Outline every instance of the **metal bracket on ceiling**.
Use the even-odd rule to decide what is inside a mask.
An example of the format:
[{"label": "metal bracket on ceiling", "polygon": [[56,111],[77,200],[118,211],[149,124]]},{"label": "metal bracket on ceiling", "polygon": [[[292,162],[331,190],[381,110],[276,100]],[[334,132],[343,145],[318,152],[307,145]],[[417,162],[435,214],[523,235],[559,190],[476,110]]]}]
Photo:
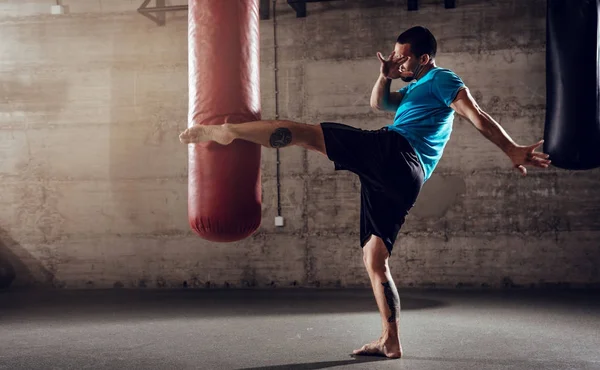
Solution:
[{"label": "metal bracket on ceiling", "polygon": [[[419,8],[419,0],[408,0],[407,3],[407,10],[410,11],[417,11]],[[444,5],[446,9],[451,9],[456,8],[456,0],[444,0]]]},{"label": "metal bracket on ceiling", "polygon": [[270,17],[270,0],[260,0],[259,8],[259,12],[260,20],[268,20]]},{"label": "metal bracket on ceiling", "polygon": [[444,0],[446,10],[447,9],[456,8],[456,0]]},{"label": "metal bracket on ceiling", "polygon": [[142,4],[137,10],[140,14],[155,22],[158,26],[164,26],[166,23],[166,12],[171,11],[188,11],[188,5],[182,5],[166,6],[166,0],[155,0],[155,7],[148,7],[149,3],[153,0],[145,0]]},{"label": "metal bracket on ceiling", "polygon": [[337,1],[335,0],[287,0],[288,4],[296,11],[296,17],[299,18],[303,18],[307,16],[306,4],[309,3],[323,2],[330,1]]},{"label": "metal bracket on ceiling", "polygon": [[407,10],[410,11],[417,11],[419,6],[418,0],[408,0],[407,3]]},{"label": "metal bracket on ceiling", "polygon": [[295,10],[297,19],[298,18],[303,18],[307,16],[306,7],[306,1],[302,0],[288,0],[288,4]]}]

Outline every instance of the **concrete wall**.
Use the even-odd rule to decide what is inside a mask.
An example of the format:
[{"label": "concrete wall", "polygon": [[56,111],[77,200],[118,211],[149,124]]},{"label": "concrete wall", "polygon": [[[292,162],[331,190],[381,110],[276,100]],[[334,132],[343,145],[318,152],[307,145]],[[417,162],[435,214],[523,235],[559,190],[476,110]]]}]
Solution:
[{"label": "concrete wall", "polygon": [[[58,17],[48,15],[50,2],[39,0],[6,0],[0,4],[0,275],[7,281],[14,275],[13,286],[40,285],[70,288],[101,287],[213,287],[369,287],[358,244],[359,184],[354,174],[336,173],[326,158],[297,148],[281,150],[281,198],[286,227],[275,228],[276,202],[275,151],[263,150],[263,225],[254,236],[238,243],[218,244],[203,241],[190,232],[187,221],[187,150],[176,138],[187,118],[187,13],[170,13],[163,28],[134,12],[142,0],[65,0],[72,14]],[[482,107],[495,117],[519,143],[528,144],[542,138],[545,110],[545,2],[541,0],[461,0],[455,10],[444,10],[442,1],[424,0],[419,11],[407,13],[405,1],[355,0],[308,5],[309,17],[298,20],[283,0],[278,6],[280,116],[312,123],[329,120],[375,129],[390,122],[391,115],[372,113],[367,101],[378,70],[377,51],[390,52],[398,32],[416,24],[427,25],[439,39],[438,65],[455,70],[469,86]],[[403,228],[390,265],[400,287],[476,287],[537,286],[566,282],[578,286],[600,283],[600,170],[573,172],[555,169],[534,170],[524,179],[510,167],[508,159],[466,122],[458,118],[446,153]],[[274,107],[272,20],[262,22],[261,69],[263,117],[273,117]]]}]

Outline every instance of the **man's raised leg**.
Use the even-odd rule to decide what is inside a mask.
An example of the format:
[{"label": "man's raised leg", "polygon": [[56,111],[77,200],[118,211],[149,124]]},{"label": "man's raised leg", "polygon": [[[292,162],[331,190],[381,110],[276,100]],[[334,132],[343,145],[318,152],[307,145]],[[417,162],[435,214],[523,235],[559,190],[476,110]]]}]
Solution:
[{"label": "man's raised leg", "polygon": [[382,319],[383,333],[379,339],[356,350],[352,353],[360,355],[382,355],[391,358],[398,358],[402,356],[402,349],[399,336],[400,306],[400,301],[398,292],[391,276],[388,262],[389,260],[389,253],[382,239],[373,235],[368,242],[363,248],[363,259],[368,272],[374,294]]},{"label": "man's raised leg", "polygon": [[196,125],[187,129],[179,136],[181,141],[186,144],[213,141],[223,145],[229,145],[234,139],[239,139],[252,142],[270,148],[280,148],[295,145],[301,146],[321,153],[326,154],[325,144],[322,129],[320,125],[312,125],[284,120],[267,120],[263,121],[259,121],[236,124],[210,125]]}]

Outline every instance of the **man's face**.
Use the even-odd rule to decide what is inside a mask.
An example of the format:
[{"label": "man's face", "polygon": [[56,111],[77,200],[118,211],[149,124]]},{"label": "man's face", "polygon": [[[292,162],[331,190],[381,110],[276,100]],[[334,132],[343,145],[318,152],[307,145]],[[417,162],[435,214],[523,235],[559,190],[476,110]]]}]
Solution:
[{"label": "man's face", "polygon": [[[403,44],[395,43],[395,56],[398,58],[406,57],[408,58],[400,67],[400,71],[402,74],[400,77],[403,81],[408,82],[414,80],[418,71],[419,64],[419,60],[413,53],[410,48],[410,44]],[[410,75],[405,75],[410,72]]]}]

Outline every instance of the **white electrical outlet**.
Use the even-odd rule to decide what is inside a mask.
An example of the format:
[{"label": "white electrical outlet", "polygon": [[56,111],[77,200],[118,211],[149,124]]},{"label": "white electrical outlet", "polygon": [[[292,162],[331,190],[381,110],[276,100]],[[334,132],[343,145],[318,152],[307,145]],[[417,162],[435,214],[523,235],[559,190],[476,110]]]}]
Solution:
[{"label": "white electrical outlet", "polygon": [[275,219],[275,226],[280,227],[284,226],[284,218],[281,216],[276,216]]}]

